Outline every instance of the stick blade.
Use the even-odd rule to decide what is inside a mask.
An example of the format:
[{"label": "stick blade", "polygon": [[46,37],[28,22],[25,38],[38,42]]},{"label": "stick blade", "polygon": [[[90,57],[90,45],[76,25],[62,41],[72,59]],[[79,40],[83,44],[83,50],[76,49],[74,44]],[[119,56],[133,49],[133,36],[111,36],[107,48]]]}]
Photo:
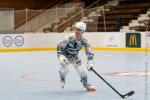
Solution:
[{"label": "stick blade", "polygon": [[124,97],[122,98],[126,98],[133,95],[135,92],[136,91],[131,91],[126,94],[122,96]]},{"label": "stick blade", "polygon": [[128,96],[130,96],[134,94],[136,92],[132,91],[128,93]]}]

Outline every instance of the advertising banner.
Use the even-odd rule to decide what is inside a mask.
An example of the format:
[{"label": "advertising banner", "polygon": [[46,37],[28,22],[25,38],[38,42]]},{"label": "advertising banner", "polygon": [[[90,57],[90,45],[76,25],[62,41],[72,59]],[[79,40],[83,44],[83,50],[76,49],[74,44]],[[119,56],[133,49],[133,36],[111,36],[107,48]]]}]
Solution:
[{"label": "advertising banner", "polygon": [[14,35],[8,34],[1,34],[0,37],[1,42],[0,43],[0,47],[6,48],[10,48],[14,47],[12,48],[16,47],[14,48],[19,48],[24,46],[24,41],[25,43],[24,36],[21,34],[12,34]]},{"label": "advertising banner", "polygon": [[126,47],[131,48],[141,48],[141,33],[126,33]]}]

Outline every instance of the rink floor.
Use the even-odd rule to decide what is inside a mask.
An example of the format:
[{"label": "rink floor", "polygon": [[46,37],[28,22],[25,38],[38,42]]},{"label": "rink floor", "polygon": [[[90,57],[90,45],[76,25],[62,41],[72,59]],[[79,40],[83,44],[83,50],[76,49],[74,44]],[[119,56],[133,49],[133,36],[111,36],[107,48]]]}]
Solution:
[{"label": "rink floor", "polygon": [[[0,99],[3,100],[123,100],[117,94],[100,79],[92,72],[87,72],[88,76],[89,82],[96,87],[97,91],[93,93],[89,92],[86,92],[79,80],[80,80],[78,75],[72,66],[70,66],[70,71],[67,76],[65,88],[61,89],[59,81],[59,76],[58,71],[60,66],[56,55],[56,51],[42,51],[40,52],[0,52]],[[95,51],[95,65],[94,69],[101,75],[114,87],[122,94],[128,93],[131,89],[135,91],[134,95],[125,100],[145,100],[145,77],[144,73],[146,64],[145,56],[145,52],[133,52],[99,51]],[[86,61],[85,56],[83,51],[80,51],[80,57],[84,65],[86,66]],[[150,61],[150,52],[147,57],[147,62]],[[150,76],[148,76],[148,83],[150,83]],[[150,70],[150,63],[148,62],[148,66]],[[150,93],[147,98],[150,100]],[[147,87],[149,88],[148,92],[150,92],[150,86]]]}]

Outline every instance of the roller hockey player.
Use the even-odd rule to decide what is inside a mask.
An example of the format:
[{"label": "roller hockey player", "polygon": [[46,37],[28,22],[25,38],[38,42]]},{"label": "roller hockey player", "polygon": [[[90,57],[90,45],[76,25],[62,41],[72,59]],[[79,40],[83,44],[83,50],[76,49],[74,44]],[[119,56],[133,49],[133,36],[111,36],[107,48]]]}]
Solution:
[{"label": "roller hockey player", "polygon": [[[65,82],[65,77],[69,71],[68,69],[68,65],[71,64],[74,66],[80,77],[80,81],[86,89],[88,91],[96,91],[95,87],[94,86],[89,84],[87,80],[86,68],[87,68],[89,72],[90,70],[93,66],[94,60],[93,62],[94,55],[91,49],[90,45],[87,41],[83,35],[86,29],[86,24],[82,22],[77,22],[74,27],[75,33],[73,34],[71,34],[65,37],[65,40],[61,42],[57,45],[57,53],[58,59],[60,63],[61,67],[60,68],[59,75],[60,73],[61,84],[62,88],[64,88]],[[80,50],[83,46],[85,49],[86,54],[87,58],[87,67],[83,66],[80,59],[79,60],[78,54]]]}]

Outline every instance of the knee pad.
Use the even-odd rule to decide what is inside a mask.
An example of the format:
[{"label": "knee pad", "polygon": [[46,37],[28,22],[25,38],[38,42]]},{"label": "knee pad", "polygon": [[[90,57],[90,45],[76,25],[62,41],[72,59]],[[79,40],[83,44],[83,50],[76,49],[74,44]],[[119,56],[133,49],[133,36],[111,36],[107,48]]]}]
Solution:
[{"label": "knee pad", "polygon": [[68,62],[67,58],[63,55],[60,55],[59,58],[60,64],[63,66],[67,66],[69,62]]}]

